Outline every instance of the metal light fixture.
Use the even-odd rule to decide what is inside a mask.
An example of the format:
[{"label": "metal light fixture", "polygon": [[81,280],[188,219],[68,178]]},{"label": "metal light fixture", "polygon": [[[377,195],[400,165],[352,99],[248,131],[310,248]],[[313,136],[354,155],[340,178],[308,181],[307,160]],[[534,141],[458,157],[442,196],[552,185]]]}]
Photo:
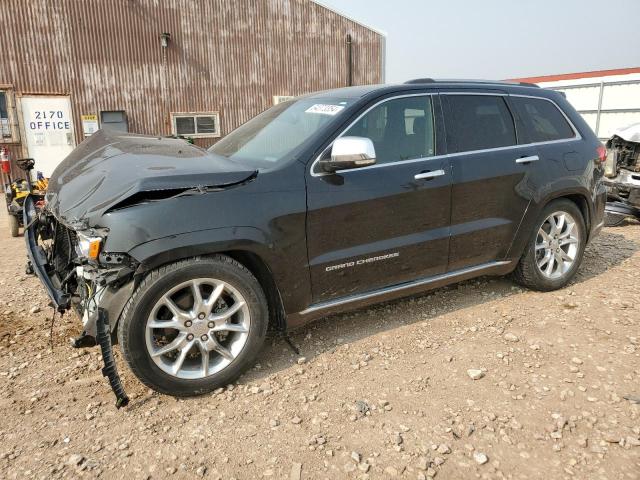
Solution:
[{"label": "metal light fixture", "polygon": [[171,38],[171,34],[169,33],[163,32],[165,33],[161,33],[160,36],[161,44],[162,48],[167,48],[169,44]]}]

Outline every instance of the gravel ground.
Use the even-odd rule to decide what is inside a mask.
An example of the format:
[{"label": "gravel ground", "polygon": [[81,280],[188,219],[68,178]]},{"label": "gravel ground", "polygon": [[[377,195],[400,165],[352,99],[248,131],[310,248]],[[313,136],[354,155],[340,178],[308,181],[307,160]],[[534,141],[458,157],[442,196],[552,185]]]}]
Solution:
[{"label": "gravel ground", "polygon": [[156,394],[141,385],[117,356],[125,386],[132,399],[130,407],[117,412],[110,389],[102,375],[98,349],[73,350],[67,340],[79,332],[79,321],[72,315],[57,319],[50,339],[51,311],[37,279],[24,275],[24,239],[9,237],[6,214],[0,214],[0,382],[0,478],[247,478],[334,479],[341,478],[464,479],[469,478],[640,479],[640,405],[632,399],[640,397],[640,223],[605,230],[587,249],[585,260],[575,283],[560,291],[541,293],[523,290],[507,279],[479,279],[412,298],[322,320],[292,335],[305,357],[296,357],[283,341],[269,339],[258,364],[236,383],[211,395],[184,401]]}]

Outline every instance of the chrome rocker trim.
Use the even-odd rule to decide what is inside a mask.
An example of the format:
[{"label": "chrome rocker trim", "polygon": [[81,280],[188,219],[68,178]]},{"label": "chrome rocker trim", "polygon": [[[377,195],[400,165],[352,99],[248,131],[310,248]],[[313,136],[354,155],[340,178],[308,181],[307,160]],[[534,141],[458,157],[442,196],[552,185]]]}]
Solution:
[{"label": "chrome rocker trim", "polygon": [[512,263],[511,261],[494,261],[454,271],[416,280],[378,289],[360,294],[357,294],[311,305],[306,309],[298,313],[301,315],[305,315],[324,310],[385,295],[390,294],[417,287],[425,286],[447,280],[453,280],[458,277],[497,267],[505,266]]}]

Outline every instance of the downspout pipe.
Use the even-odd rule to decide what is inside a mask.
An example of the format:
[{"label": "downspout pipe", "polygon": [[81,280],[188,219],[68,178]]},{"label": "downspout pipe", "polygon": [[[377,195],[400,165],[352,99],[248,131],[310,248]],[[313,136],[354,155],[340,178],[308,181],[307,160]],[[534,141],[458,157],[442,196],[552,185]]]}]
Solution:
[{"label": "downspout pipe", "polygon": [[347,55],[347,86],[353,86],[353,73],[352,50],[353,46],[351,33],[346,35]]}]

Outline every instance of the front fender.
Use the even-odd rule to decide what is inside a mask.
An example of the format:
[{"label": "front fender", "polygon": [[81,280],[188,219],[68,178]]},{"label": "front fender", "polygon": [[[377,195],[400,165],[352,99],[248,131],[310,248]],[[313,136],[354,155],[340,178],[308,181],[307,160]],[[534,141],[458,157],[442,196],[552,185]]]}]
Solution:
[{"label": "front fender", "polygon": [[269,265],[276,254],[266,234],[255,227],[225,227],[196,231],[169,236],[143,243],[131,249],[128,253],[141,264],[137,273],[143,273],[164,264],[195,256],[234,250],[242,250],[249,251],[258,255]]},{"label": "front fender", "polygon": [[232,252],[250,252],[258,256],[272,274],[275,285],[280,294],[285,312],[297,312],[303,310],[309,304],[311,293],[308,275],[304,266],[305,258],[296,258],[295,249],[283,250],[276,249],[276,245],[266,233],[258,228],[245,226],[246,227],[225,227],[191,232],[168,236],[141,244],[130,250],[128,254],[141,263],[136,275],[141,275],[162,265],[195,256]]}]

